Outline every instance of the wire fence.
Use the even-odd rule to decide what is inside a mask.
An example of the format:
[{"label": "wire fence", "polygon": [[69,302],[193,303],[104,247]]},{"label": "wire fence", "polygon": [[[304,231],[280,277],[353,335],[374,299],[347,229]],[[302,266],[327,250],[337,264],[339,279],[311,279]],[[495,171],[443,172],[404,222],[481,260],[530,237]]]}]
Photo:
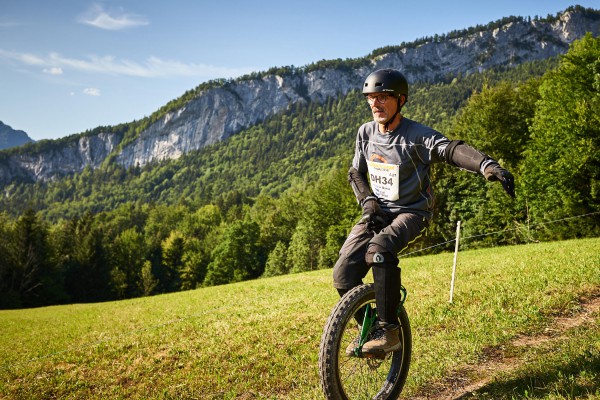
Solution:
[{"label": "wire fence", "polygon": [[[162,328],[215,312],[228,306],[225,305],[208,310],[205,310],[201,313],[192,314],[159,324],[140,328],[121,334],[77,346],[54,352],[44,355],[27,359],[10,364],[4,365],[0,368],[7,370],[38,361],[58,356],[67,353],[80,351],[120,339],[144,332]],[[536,228],[542,226],[595,215],[599,215],[600,211],[571,217],[564,218],[557,220],[529,225],[527,229]],[[487,233],[468,236],[461,239],[463,241],[487,236],[496,235],[518,230],[523,228],[512,228],[503,230]],[[421,249],[399,256],[400,258],[456,242],[457,238]]]},{"label": "wire fence", "polygon": [[[543,226],[575,219],[593,216],[594,215],[600,215],[600,211],[594,212],[560,219],[541,223],[532,224],[527,226],[528,230],[534,229]],[[519,231],[524,228],[518,227],[516,228],[511,228],[492,232],[488,233],[479,234],[463,237],[461,240],[465,241],[466,240],[479,238],[493,235],[497,235],[509,232]],[[399,258],[403,258],[421,252],[443,246],[456,242],[456,238],[424,248],[413,251],[399,256]]]}]

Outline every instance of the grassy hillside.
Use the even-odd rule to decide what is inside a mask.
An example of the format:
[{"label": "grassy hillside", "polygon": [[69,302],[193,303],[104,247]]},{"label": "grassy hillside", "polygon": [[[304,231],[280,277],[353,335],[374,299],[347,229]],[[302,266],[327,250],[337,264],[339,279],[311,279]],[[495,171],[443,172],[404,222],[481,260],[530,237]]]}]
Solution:
[{"label": "grassy hillside", "polygon": [[[317,372],[317,354],[322,328],[337,296],[331,285],[331,270],[317,271],[120,302],[61,306],[13,311],[0,311],[0,398],[23,399],[73,398],[100,399],[110,398],[295,399],[322,399]],[[461,252],[458,259],[458,271],[453,304],[448,302],[453,254],[402,259],[403,281],[409,292],[406,305],[413,329],[414,353],[405,393],[408,397],[419,395],[452,376],[462,379],[477,379],[473,371],[466,373],[466,368],[482,362],[492,353],[527,363],[510,371],[488,370],[484,374],[495,383],[484,388],[490,398],[600,398],[600,324],[597,311],[584,323],[553,339],[550,345],[514,347],[510,343],[520,335],[535,335],[545,332],[557,315],[576,315],[580,309],[580,302],[600,297],[600,238],[467,251]]]}]

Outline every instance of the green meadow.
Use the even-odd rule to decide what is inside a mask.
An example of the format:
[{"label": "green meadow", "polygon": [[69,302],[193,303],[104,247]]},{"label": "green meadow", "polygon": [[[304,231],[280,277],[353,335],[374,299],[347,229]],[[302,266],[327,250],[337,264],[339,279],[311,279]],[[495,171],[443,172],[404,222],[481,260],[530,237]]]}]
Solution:
[{"label": "green meadow", "polygon": [[[57,306],[34,309],[0,311],[0,399],[322,399],[318,373],[318,348],[325,319],[338,299],[331,285],[331,270],[322,270],[117,302]],[[570,326],[556,325],[557,318],[577,318],[584,305],[600,297],[600,238],[460,251],[453,302],[449,303],[453,253],[401,258],[402,278],[409,295],[405,304],[413,331],[413,356],[409,376],[403,395],[407,398],[443,396],[443,388],[451,382],[487,382],[468,398],[511,399],[543,399],[600,398],[600,321],[596,310],[580,323]],[[502,361],[503,368],[477,369],[492,357]],[[531,337],[531,345],[515,346],[515,340]],[[543,334],[545,341],[533,340]]]}]

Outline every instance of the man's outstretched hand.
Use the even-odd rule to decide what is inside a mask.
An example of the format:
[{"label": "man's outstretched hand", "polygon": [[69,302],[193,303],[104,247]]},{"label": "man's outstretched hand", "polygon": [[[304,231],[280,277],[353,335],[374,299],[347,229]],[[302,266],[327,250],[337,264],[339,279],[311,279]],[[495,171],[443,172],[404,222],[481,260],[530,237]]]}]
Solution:
[{"label": "man's outstretched hand", "polygon": [[486,167],[484,173],[484,177],[489,181],[500,181],[503,187],[507,194],[513,198],[516,197],[515,193],[514,178],[512,174],[507,170],[503,168],[497,163],[493,163]]}]

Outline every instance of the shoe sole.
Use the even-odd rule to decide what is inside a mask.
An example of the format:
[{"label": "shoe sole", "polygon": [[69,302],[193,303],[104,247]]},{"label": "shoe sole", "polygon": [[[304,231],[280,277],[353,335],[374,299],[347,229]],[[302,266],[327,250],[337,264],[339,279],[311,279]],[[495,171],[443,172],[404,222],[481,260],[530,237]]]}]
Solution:
[{"label": "shoe sole", "polygon": [[366,350],[362,349],[363,356],[364,355],[368,354],[379,355],[385,355],[385,354],[399,350],[401,347],[401,343],[399,342],[398,344],[387,349],[378,349]]}]

